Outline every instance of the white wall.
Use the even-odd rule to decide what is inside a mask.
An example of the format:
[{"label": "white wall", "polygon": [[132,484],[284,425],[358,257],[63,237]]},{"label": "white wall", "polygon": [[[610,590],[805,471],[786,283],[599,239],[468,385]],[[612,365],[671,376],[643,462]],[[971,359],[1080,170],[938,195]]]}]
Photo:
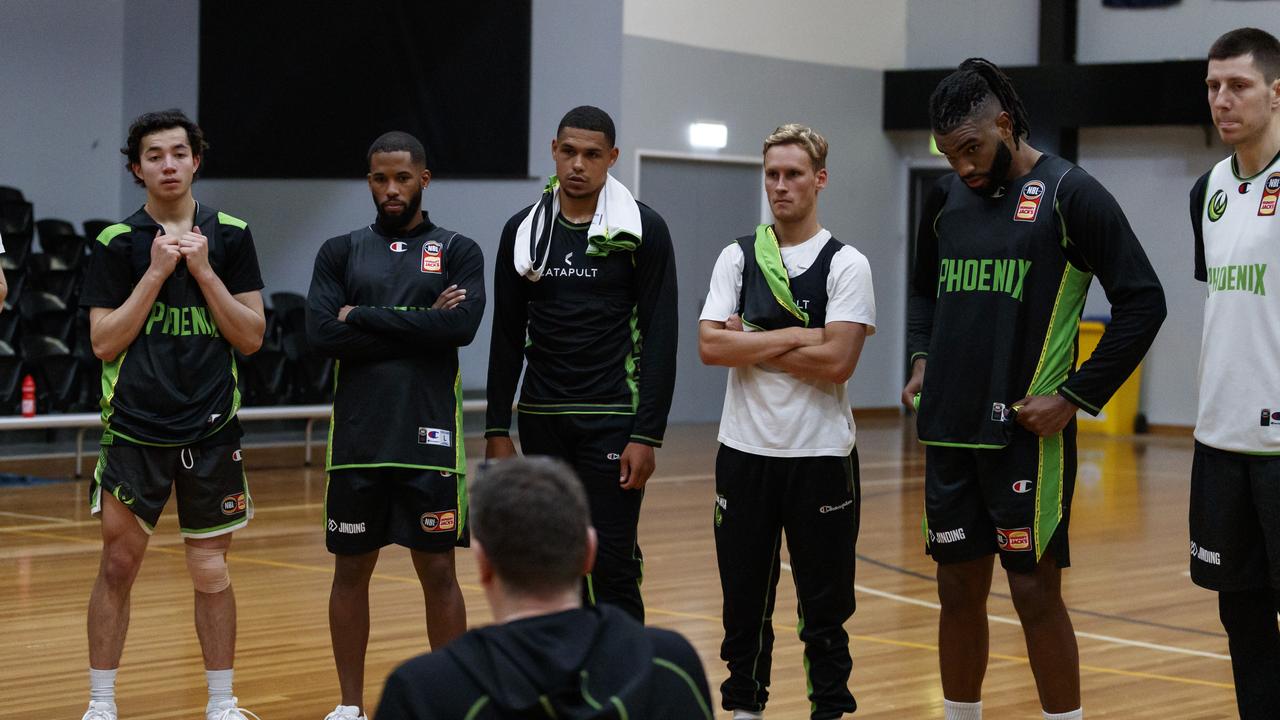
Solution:
[{"label": "white wall", "polygon": [[[1124,210],[1164,286],[1169,314],[1144,364],[1143,407],[1152,423],[1193,425],[1196,413],[1196,381],[1202,325],[1204,285],[1193,278],[1194,245],[1189,216],[1189,191],[1197,178],[1230,152],[1213,135],[1208,145],[1200,128],[1158,127],[1150,128],[1103,128],[1082,130],[1080,165],[1110,190]],[[1106,299],[1095,282],[1085,314],[1106,313]]]},{"label": "white wall", "polygon": [[19,187],[33,204],[36,219],[59,217],[79,225],[84,219],[115,216],[123,173],[121,108],[124,0],[101,0],[89,3],[72,0],[6,0],[0,6],[0,118],[0,184]]},{"label": "white wall", "polygon": [[[633,130],[624,152],[630,154],[633,148],[688,153],[687,124],[698,117],[721,119],[729,126],[729,142],[724,154],[759,158],[763,138],[782,122],[801,122],[817,128],[830,142],[828,161],[830,181],[820,200],[821,222],[840,240],[856,247],[868,257],[875,282],[878,327],[876,335],[868,340],[849,390],[852,404],[861,407],[895,406],[900,389],[903,361],[905,252],[900,217],[906,209],[896,210],[898,188],[885,180],[897,163],[891,143],[879,129],[883,83],[880,71],[790,61],[695,47],[632,36],[624,38],[624,116]],[[725,228],[717,237],[675,237],[675,243],[712,243],[719,249],[752,228]],[[709,278],[681,274],[678,282],[706,288]],[[681,323],[697,323],[694,313],[682,306]],[[681,346],[680,353],[695,353],[697,348]]]},{"label": "white wall", "polygon": [[1086,0],[1080,3],[1079,16],[1077,61],[1081,63],[1121,62],[1204,58],[1213,40],[1226,31],[1243,26],[1261,27],[1275,34],[1280,16],[1280,3],[1273,0],[1185,0],[1170,7],[1134,10],[1103,7],[1101,3]]},{"label": "white wall", "polygon": [[625,34],[697,47],[783,59],[852,67],[876,68],[901,67],[905,61],[907,0],[809,0],[793,3],[762,0],[625,0],[623,26]]},{"label": "white wall", "polygon": [[[969,57],[984,57],[999,65],[1035,65],[1038,58],[1039,3],[1032,0],[911,0],[907,3],[905,65],[909,68],[935,68],[954,67]],[[1084,0],[1084,5],[1100,0]]]}]

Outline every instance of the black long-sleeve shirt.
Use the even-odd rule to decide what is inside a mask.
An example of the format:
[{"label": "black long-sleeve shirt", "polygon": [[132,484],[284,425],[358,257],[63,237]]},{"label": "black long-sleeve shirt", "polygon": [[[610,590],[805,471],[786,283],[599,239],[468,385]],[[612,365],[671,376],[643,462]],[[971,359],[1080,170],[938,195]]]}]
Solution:
[{"label": "black long-sleeve shirt", "polygon": [[529,209],[521,210],[505,224],[498,249],[493,288],[495,306],[488,372],[486,437],[509,434],[512,402],[522,369],[526,368],[518,410],[531,414],[619,414],[635,416],[631,440],[660,447],[674,388],[678,328],[676,271],[669,231],[661,217],[641,202],[642,240],[635,252],[614,251],[603,257],[587,256],[587,224],[573,225],[557,216],[545,272],[536,283],[516,274],[513,261],[515,233]]},{"label": "black long-sleeve shirt", "polygon": [[[327,468],[398,466],[465,472],[461,419],[461,391],[457,349],[472,342],[485,306],[483,259],[479,246],[468,238],[425,221],[406,234],[398,235],[375,224],[326,241],[318,253],[307,303],[307,334],[313,349],[337,359],[333,423]],[[430,309],[438,297],[450,284],[466,290],[466,299],[450,310]],[[353,305],[344,322],[336,318],[343,305]]]},{"label": "black long-sleeve shirt", "polygon": [[[908,312],[908,351],[911,358],[928,356],[918,424],[922,441],[993,447],[1003,446],[1003,408],[1027,395],[1059,394],[1095,416],[1136,367],[1153,341],[1166,314],[1163,289],[1119,205],[1100,183],[1076,166],[1060,158],[1044,154],[1028,175],[1010,182],[1003,197],[986,199],[967,189],[955,174],[941,178],[927,199],[920,224]],[[1074,368],[1078,323],[1089,283],[1096,274],[1111,305],[1111,319],[1096,350],[1077,372]]]}]

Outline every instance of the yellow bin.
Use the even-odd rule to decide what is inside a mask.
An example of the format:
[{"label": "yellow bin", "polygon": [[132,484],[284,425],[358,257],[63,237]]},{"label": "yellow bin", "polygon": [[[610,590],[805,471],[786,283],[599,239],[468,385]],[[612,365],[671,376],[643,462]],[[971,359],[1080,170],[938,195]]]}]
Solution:
[{"label": "yellow bin", "polygon": [[[1127,435],[1133,433],[1138,412],[1141,375],[1141,363],[1104,407],[1101,413],[1095,417],[1082,410],[1077,413],[1079,431],[1112,435]],[[1079,326],[1079,364],[1083,364],[1097,347],[1106,325],[1098,321],[1080,321]]]}]

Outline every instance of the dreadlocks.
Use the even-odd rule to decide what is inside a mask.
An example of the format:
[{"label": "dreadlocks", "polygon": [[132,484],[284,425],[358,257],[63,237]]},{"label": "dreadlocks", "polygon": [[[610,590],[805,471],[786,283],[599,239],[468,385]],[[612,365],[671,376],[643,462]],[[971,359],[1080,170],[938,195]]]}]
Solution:
[{"label": "dreadlocks", "polygon": [[1009,114],[1013,124],[1012,131],[1015,149],[1022,138],[1029,136],[1030,128],[1026,111],[1008,76],[994,64],[982,58],[970,58],[961,63],[959,68],[941,81],[930,97],[929,108],[931,125],[934,132],[940,134],[949,133],[980,109],[986,109],[993,100]]}]

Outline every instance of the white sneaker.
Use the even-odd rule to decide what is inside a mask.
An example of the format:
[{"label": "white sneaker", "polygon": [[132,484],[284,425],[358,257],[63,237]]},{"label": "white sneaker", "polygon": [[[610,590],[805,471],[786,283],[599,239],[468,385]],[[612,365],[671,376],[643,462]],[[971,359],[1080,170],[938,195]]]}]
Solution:
[{"label": "white sneaker", "polygon": [[360,713],[360,708],[356,706],[337,705],[335,709],[324,718],[324,720],[368,720],[366,715]]},{"label": "white sneaker", "polygon": [[262,720],[258,715],[248,710],[237,707],[237,698],[233,698],[206,707],[206,720]]},{"label": "white sneaker", "polygon": [[114,703],[89,701],[87,712],[83,715],[82,720],[117,720],[117,710]]},{"label": "white sneaker", "polygon": [[752,711],[739,709],[733,711],[733,720],[763,720],[763,711]]}]

